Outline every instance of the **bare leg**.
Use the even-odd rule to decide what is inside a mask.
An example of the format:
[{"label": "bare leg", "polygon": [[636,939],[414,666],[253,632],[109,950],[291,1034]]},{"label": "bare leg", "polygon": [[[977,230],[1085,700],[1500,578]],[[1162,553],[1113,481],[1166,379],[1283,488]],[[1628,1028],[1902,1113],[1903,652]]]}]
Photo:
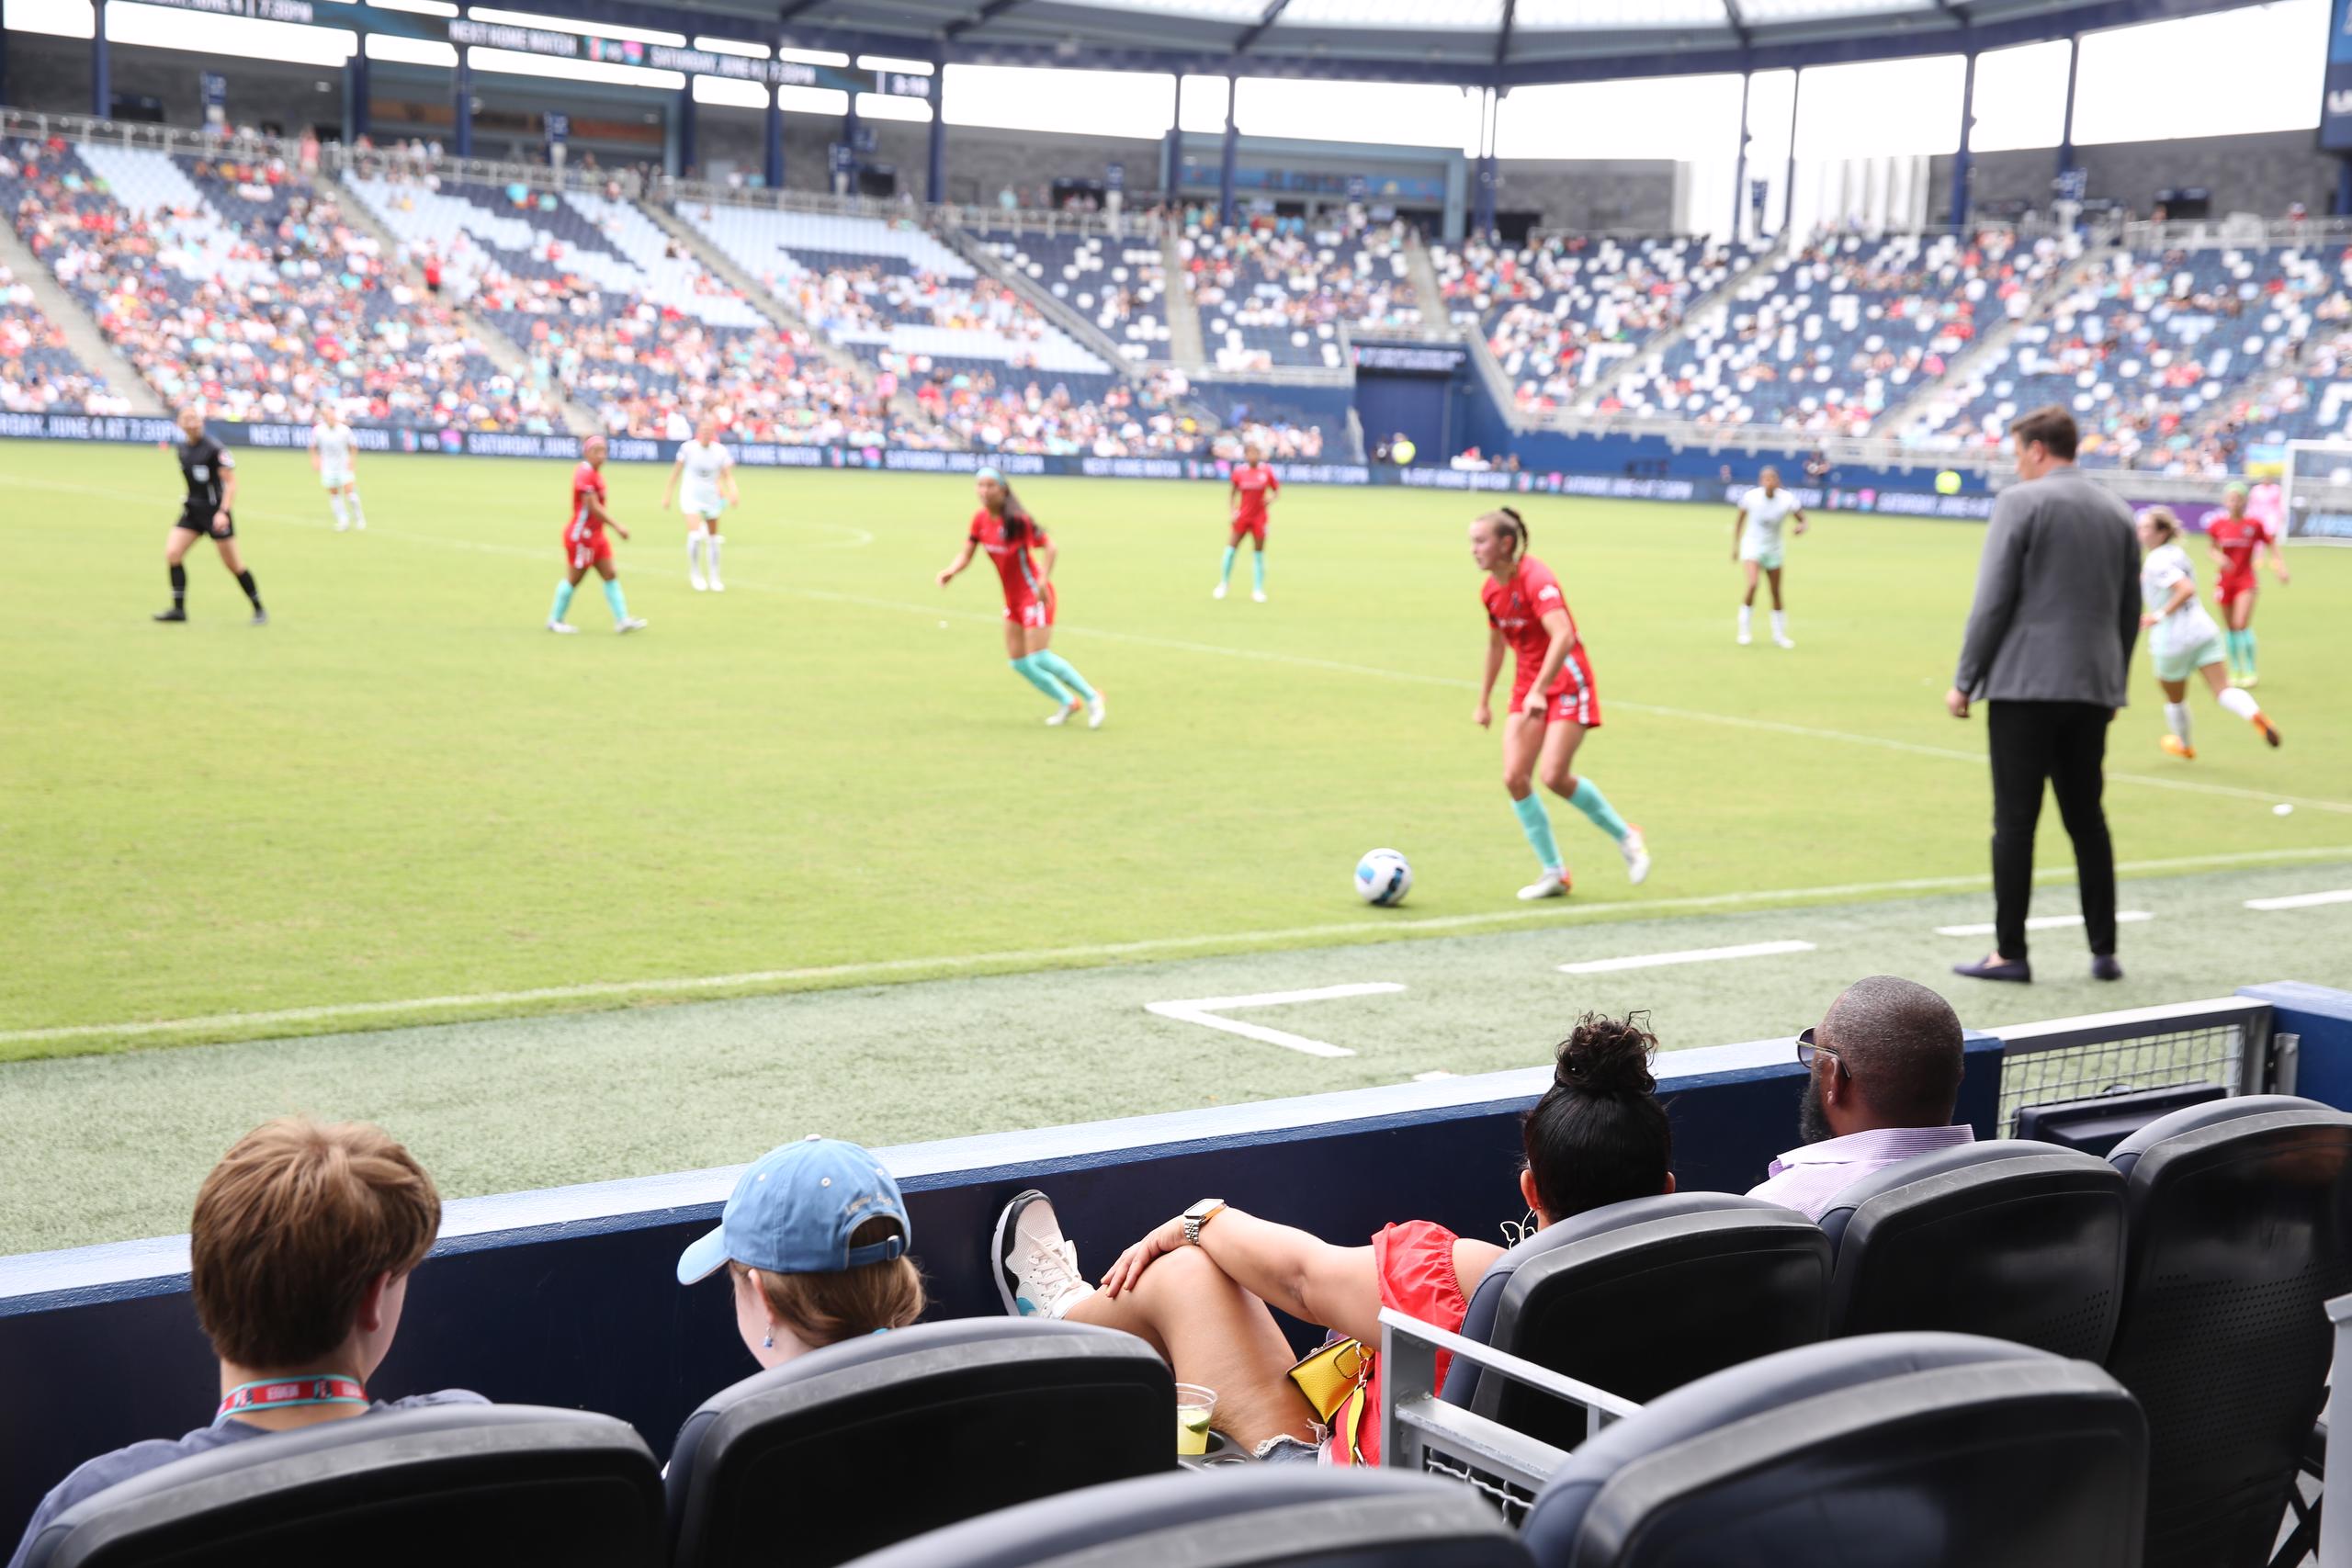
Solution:
[{"label": "bare leg", "polygon": [[1268,1308],[1196,1248],[1182,1248],[1155,1259],[1136,1285],[1114,1299],[1100,1290],[1068,1310],[1067,1320],[1124,1330],[1143,1339],[1170,1363],[1178,1380],[1210,1388],[1218,1394],[1213,1426],[1250,1450],[1280,1434],[1312,1442],[1313,1412],[1286,1373],[1295,1359]]},{"label": "bare leg", "polygon": [[1767,570],[1767,573],[1773,610],[1780,611],[1784,609],[1781,582],[1782,568],[1774,567]]}]

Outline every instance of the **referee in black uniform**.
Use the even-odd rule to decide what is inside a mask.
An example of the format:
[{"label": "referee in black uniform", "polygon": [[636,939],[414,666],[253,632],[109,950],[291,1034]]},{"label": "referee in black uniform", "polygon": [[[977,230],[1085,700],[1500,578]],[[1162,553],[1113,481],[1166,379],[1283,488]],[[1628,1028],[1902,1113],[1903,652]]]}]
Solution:
[{"label": "referee in black uniform", "polygon": [[201,411],[191,405],[181,410],[177,421],[183,437],[177,454],[186,487],[185,505],[167,539],[166,558],[173,602],[171,607],[153,615],[156,622],[186,622],[187,573],[183,560],[200,537],[212,536],[223,565],[236,579],[253,605],[252,626],[269,624],[253,574],[244,568],[234,535],[232,510],[238,482],[231,453],[206,434]]}]

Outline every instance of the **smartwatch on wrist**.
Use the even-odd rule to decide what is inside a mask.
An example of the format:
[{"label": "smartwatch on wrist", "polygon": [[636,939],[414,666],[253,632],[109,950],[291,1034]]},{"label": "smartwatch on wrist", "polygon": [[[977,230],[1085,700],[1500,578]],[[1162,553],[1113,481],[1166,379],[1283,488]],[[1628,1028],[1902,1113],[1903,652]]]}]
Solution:
[{"label": "smartwatch on wrist", "polygon": [[1205,1223],[1227,1206],[1225,1200],[1215,1198],[1200,1200],[1185,1211],[1182,1216],[1185,1245],[1194,1247],[1200,1246],[1201,1229]]}]

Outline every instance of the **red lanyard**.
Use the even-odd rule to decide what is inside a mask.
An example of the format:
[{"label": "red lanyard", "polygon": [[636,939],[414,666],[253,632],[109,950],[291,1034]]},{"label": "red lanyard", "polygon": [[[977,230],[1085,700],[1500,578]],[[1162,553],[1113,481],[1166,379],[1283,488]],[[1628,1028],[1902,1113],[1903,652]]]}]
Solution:
[{"label": "red lanyard", "polygon": [[212,1426],[216,1427],[233,1416],[243,1413],[319,1404],[353,1404],[365,1406],[368,1402],[364,1386],[358,1380],[337,1374],[322,1374],[288,1380],[251,1382],[233,1388],[222,1399]]}]

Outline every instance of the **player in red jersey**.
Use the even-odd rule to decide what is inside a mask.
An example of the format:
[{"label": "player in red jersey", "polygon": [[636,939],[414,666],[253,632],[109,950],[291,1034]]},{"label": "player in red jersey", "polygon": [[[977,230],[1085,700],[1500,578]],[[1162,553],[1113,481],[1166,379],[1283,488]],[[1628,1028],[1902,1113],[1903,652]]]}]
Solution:
[{"label": "player in red jersey", "polygon": [[[1107,713],[1104,698],[1069,663],[1049,649],[1057,601],[1050,577],[1059,550],[1016,498],[1000,471],[983,467],[975,477],[979,507],[973,515],[963,549],[936,577],[943,589],[970,564],[976,552],[985,548],[1000,573],[1005,600],[1005,642],[1012,669],[1056,702],[1056,711],[1045,722],[1060,727],[1084,706],[1091,729],[1102,728]],[[1031,552],[1042,552],[1042,565]]]},{"label": "player in red jersey", "polygon": [[563,533],[566,577],[558,586],[548,623],[549,632],[575,635],[578,629],[565,620],[575,589],[592,565],[603,580],[604,592],[619,634],[643,628],[648,623],[629,615],[615,570],[607,527],[626,541],[629,534],[606,511],[606,488],[602,470],[606,456],[606,443],[603,436],[590,436],[582,445],[583,458],[571,476],[570,513]]},{"label": "player in red jersey", "polygon": [[2270,523],[2249,513],[2247,487],[2233,482],[2225,491],[2225,513],[2208,521],[2207,530],[2213,558],[2220,569],[2215,601],[2224,615],[2226,651],[2233,684],[2250,688],[2257,683],[2256,637],[2251,626],[2257,593],[2256,567],[2267,547],[2277,581],[2284,587],[2290,581],[2278,538]]},{"label": "player in red jersey", "polygon": [[1515,676],[1503,739],[1505,787],[1543,872],[1537,882],[1520,890],[1521,899],[1532,900],[1565,895],[1571,885],[1544,804],[1532,787],[1535,781],[1569,802],[1616,841],[1634,885],[1646,879],[1651,863],[1641,830],[1623,821],[1590,779],[1575,775],[1573,762],[1586,733],[1602,721],[1590,663],[1556,578],[1544,564],[1527,555],[1528,528],[1519,513],[1508,507],[1482,515],[1469,526],[1473,561],[1488,575],[1481,592],[1491,633],[1475,720],[1482,728],[1492,725],[1491,693],[1509,650],[1516,653]]},{"label": "player in red jersey", "polygon": [[1268,528],[1268,503],[1282,487],[1272,469],[1264,461],[1262,449],[1253,443],[1245,448],[1245,461],[1232,470],[1229,490],[1231,532],[1223,558],[1220,580],[1212,597],[1224,599],[1240,543],[1247,536],[1254,542],[1252,599],[1265,604],[1265,548]]}]

